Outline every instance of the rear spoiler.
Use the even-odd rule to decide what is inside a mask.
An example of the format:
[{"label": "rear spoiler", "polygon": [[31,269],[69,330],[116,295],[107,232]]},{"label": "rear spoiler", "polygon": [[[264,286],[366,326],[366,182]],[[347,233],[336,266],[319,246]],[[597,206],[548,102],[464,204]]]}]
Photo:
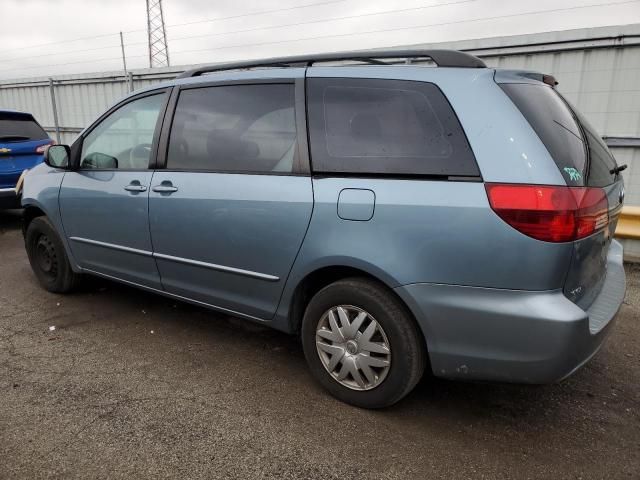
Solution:
[{"label": "rear spoiler", "polygon": [[0,119],[21,119],[34,120],[35,122],[35,119],[31,113],[24,112],[10,111],[4,111],[0,110]]},{"label": "rear spoiler", "polygon": [[496,69],[494,76],[495,83],[536,83],[540,82],[554,87],[558,85],[559,83],[553,75],[530,71],[518,70],[506,70]]}]

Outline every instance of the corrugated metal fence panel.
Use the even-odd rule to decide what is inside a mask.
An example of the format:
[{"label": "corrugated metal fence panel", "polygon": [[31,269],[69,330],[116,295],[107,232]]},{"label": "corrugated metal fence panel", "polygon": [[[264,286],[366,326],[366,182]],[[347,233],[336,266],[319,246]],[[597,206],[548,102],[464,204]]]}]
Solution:
[{"label": "corrugated metal fence panel", "polygon": [[[61,126],[76,128],[82,128],[92,122],[112,104],[128,92],[125,81],[111,82],[84,84],[79,83],[67,84],[58,84],[55,88],[55,93],[58,106],[58,118]],[[47,123],[47,126],[52,127],[54,123]]]},{"label": "corrugated metal fence panel", "polygon": [[[110,72],[99,74],[77,75],[68,75],[54,78],[54,87],[61,142],[70,144],[82,129],[91,123],[108,108],[128,93],[129,89],[127,79],[121,74]],[[51,100],[51,91],[48,78],[35,78],[33,79],[5,80],[0,81],[0,109],[7,108],[31,112],[45,128],[52,138],[55,138],[55,125]],[[133,89],[138,90],[174,77],[184,69],[160,69],[136,71],[133,77]]]},{"label": "corrugated metal fence panel", "polygon": [[48,87],[40,86],[27,86],[19,88],[0,88],[0,108],[8,108],[22,111],[33,112],[37,112],[37,117],[41,124],[46,125],[50,118],[53,125],[50,95],[49,97]]}]

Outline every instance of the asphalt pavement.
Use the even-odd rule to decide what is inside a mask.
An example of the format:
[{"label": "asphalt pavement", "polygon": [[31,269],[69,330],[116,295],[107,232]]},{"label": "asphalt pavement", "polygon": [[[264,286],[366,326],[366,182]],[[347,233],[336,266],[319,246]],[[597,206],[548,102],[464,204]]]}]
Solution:
[{"label": "asphalt pavement", "polygon": [[640,479],[640,266],[627,266],[628,292],[613,332],[597,356],[575,375],[558,385],[532,386],[457,382],[425,378],[403,402],[382,411],[360,410],[329,397],[309,376],[298,339],[256,325],[108,281],[87,278],[79,292],[64,297],[41,290],[28,264],[21,233],[19,212],[0,212],[0,479],[64,478],[230,478],[352,479],[378,478],[405,479],[469,478]]}]

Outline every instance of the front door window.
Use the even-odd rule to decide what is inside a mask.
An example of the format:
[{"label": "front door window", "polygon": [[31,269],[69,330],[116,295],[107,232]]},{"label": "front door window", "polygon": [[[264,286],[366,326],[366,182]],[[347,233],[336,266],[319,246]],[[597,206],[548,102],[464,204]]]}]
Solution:
[{"label": "front door window", "polygon": [[105,119],[84,138],[80,164],[81,169],[116,169],[143,170],[148,168],[151,152],[151,148],[159,114],[165,102],[165,94],[155,94],[138,99],[126,104],[114,112]]}]

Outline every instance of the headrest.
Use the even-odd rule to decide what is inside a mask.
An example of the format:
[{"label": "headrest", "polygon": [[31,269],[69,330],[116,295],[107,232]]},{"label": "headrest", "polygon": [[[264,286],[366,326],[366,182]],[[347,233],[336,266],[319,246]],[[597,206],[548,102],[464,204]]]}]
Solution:
[{"label": "headrest", "polygon": [[255,142],[234,137],[227,135],[222,135],[214,131],[209,134],[207,138],[207,152],[211,157],[223,160],[226,159],[249,159],[259,157],[259,147]]}]

